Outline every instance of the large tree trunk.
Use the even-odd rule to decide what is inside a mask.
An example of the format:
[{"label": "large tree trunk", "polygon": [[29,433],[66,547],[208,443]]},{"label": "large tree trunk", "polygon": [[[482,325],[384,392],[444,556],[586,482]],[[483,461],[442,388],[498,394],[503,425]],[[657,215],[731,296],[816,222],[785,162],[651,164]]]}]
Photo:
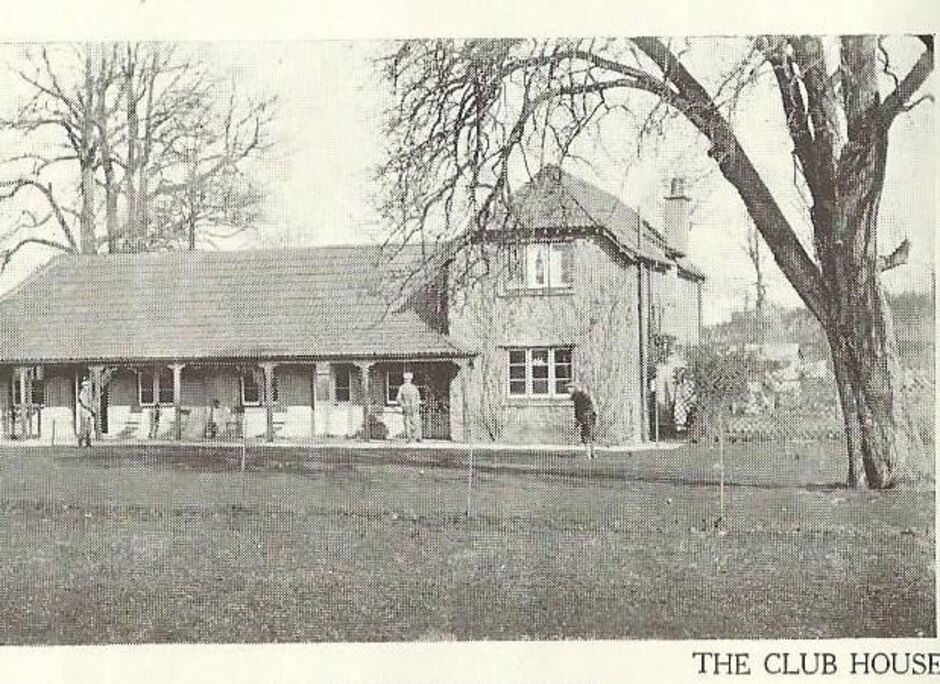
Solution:
[{"label": "large tree trunk", "polygon": [[870,128],[860,137],[869,141],[867,146],[851,139],[844,147],[839,159],[835,209],[831,214],[833,224],[830,230],[818,230],[817,248],[826,267],[827,319],[823,321],[830,347],[845,425],[848,455],[848,482],[852,487],[859,483],[858,463],[862,464],[865,480],[871,489],[881,489],[894,486],[909,473],[916,454],[909,454],[912,445],[899,422],[897,382],[899,367],[890,309],[883,290],[877,247],[878,210],[883,187],[887,148],[887,131]]},{"label": "large tree trunk", "polygon": [[896,383],[898,368],[889,314],[882,292],[870,292],[880,303],[869,309],[856,308],[845,317],[850,321],[847,328],[829,331],[830,345],[838,392],[844,420],[848,461],[847,483],[852,487],[861,484],[859,464],[869,487],[875,489],[891,488],[907,475],[916,459],[909,460],[912,445],[898,418],[899,399]]}]

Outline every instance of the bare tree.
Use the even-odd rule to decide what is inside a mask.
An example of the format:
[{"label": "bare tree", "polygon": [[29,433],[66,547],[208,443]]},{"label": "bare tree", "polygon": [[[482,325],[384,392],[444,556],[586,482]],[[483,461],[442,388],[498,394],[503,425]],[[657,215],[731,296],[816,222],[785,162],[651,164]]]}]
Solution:
[{"label": "bare tree", "polygon": [[[614,112],[637,111],[640,99],[649,106],[643,130],[655,129],[668,112],[690,123],[707,144],[709,155],[740,198],[778,266],[827,333],[845,420],[849,484],[858,484],[860,462],[870,488],[893,487],[910,470],[909,447],[898,420],[897,365],[891,320],[881,283],[881,270],[903,263],[904,245],[888,257],[877,254],[878,212],[888,151],[888,133],[893,121],[928,96],[916,96],[933,68],[933,37],[908,37],[919,56],[905,75],[895,76],[882,40],[875,36],[847,36],[828,42],[813,36],[767,36],[748,41],[737,68],[708,82],[692,74],[680,46],[658,38],[591,40],[411,40],[395,45],[382,64],[397,100],[389,115],[390,151],[382,173],[389,183],[385,215],[396,222],[396,240],[448,232],[450,241],[468,245],[510,202],[513,178],[549,157],[568,157],[579,138],[598,131],[598,121]],[[731,116],[747,83],[771,81],[783,116],[778,124],[789,132],[799,184],[806,189],[813,244],[806,247],[738,138]]]},{"label": "bare tree", "polygon": [[221,106],[199,100],[177,123],[174,137],[166,143],[163,153],[164,166],[162,183],[154,190],[154,211],[165,231],[163,235],[167,239],[181,238],[190,250],[195,250],[197,234],[201,228],[214,226],[227,229],[228,234],[252,227],[259,219],[263,193],[244,168],[247,161],[267,149],[266,131],[272,119],[273,100],[239,100],[234,83],[225,104]]},{"label": "bare tree", "polygon": [[[9,120],[0,121],[0,129],[14,135],[21,150],[5,160],[6,180],[0,174],[0,204],[22,207],[18,223],[0,235],[0,270],[26,245],[36,244],[69,252],[97,253],[106,243],[108,252],[174,248],[181,245],[195,246],[197,230],[220,230],[229,234],[257,221],[265,195],[252,178],[250,164],[268,148],[267,133],[274,113],[274,99],[248,97],[233,85],[228,89],[194,51],[170,44],[91,44],[44,46],[26,49],[16,76],[29,92],[24,102]],[[104,235],[97,233],[103,217]]]},{"label": "bare tree", "polygon": [[744,246],[748,258],[754,270],[755,277],[754,284],[754,296],[755,306],[754,327],[755,341],[759,344],[763,344],[765,329],[765,312],[766,284],[764,278],[763,262],[764,258],[760,234],[755,227],[751,225],[748,229]]}]

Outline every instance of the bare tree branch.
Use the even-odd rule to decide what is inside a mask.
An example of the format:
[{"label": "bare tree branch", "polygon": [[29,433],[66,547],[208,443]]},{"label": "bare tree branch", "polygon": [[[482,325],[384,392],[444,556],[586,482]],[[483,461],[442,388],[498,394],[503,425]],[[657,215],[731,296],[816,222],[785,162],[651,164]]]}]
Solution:
[{"label": "bare tree branch", "polygon": [[884,272],[905,264],[908,262],[911,245],[909,239],[904,239],[888,256],[879,256],[878,261],[878,267],[880,271]]}]

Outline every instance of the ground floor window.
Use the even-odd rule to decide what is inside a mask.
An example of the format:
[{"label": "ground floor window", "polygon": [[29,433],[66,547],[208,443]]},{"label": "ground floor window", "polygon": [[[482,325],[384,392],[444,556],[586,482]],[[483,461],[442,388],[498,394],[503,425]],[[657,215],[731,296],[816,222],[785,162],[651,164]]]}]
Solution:
[{"label": "ground floor window", "polygon": [[[386,403],[390,405],[397,405],[397,400],[398,390],[404,382],[403,374],[405,370],[404,366],[387,370],[386,375]],[[413,382],[418,388],[422,403],[427,400],[428,393],[428,388],[427,375],[420,373],[414,373],[413,378]]]},{"label": "ground floor window", "polygon": [[138,401],[140,406],[150,406],[156,403],[167,405],[174,403],[174,384],[173,371],[168,367],[163,367],[157,372],[150,370],[139,370],[137,375],[138,385]]},{"label": "ground floor window", "polygon": [[158,382],[157,391],[160,404],[174,404],[174,379],[173,370],[168,367],[162,367],[159,371],[157,378]]},{"label": "ground floor window", "polygon": [[[260,369],[249,369],[242,372],[240,381],[241,389],[241,397],[242,405],[249,406],[257,406],[263,403],[264,397],[264,372]],[[272,382],[272,402],[278,402],[278,392],[277,373],[275,368],[273,373]]]},{"label": "ground floor window", "polygon": [[138,387],[138,401],[140,406],[148,406],[154,404],[154,399],[157,394],[155,373],[146,370],[142,370],[137,373]]},{"label": "ground floor window", "polygon": [[[35,366],[27,368],[26,378],[27,386],[30,391],[27,400],[34,405],[44,405],[44,383],[43,370],[41,366]],[[22,395],[21,380],[21,376],[18,370],[15,370],[13,376],[12,390],[13,394],[12,399],[14,405],[20,405]]]},{"label": "ground floor window", "polygon": [[349,402],[351,397],[351,367],[346,365],[340,365],[335,368],[334,400],[337,402]]},{"label": "ground floor window", "polygon": [[567,395],[566,385],[572,380],[572,347],[541,347],[508,349],[508,394],[515,397],[538,396],[562,396]]}]

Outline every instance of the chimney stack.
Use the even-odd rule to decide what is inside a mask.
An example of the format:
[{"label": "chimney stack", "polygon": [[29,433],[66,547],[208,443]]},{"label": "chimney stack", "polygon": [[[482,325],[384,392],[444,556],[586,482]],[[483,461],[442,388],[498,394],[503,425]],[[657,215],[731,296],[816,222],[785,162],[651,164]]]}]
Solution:
[{"label": "chimney stack", "polygon": [[689,230],[689,206],[691,201],[685,191],[685,179],[681,177],[674,177],[671,181],[669,194],[665,197],[664,219],[665,237],[667,244],[667,249],[678,256],[685,256],[688,250]]}]

